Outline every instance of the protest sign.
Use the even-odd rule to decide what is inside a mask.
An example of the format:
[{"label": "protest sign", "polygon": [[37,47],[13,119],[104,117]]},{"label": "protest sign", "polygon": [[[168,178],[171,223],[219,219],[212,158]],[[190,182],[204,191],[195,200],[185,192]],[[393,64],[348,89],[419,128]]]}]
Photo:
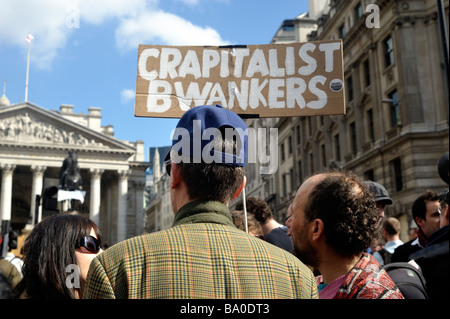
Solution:
[{"label": "protest sign", "polygon": [[260,45],[231,46],[218,47],[139,45],[135,103],[135,116],[180,118],[186,110],[199,105],[212,105],[219,104],[243,116],[256,117],[276,117],[345,114],[342,40],[328,40],[313,42]]}]

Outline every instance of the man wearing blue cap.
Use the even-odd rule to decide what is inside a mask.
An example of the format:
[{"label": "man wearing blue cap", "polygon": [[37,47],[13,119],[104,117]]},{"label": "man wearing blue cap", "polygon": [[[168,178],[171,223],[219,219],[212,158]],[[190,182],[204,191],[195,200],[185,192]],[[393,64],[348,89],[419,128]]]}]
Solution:
[{"label": "man wearing blue cap", "polygon": [[250,298],[318,298],[314,276],[308,268],[291,254],[244,232],[234,226],[228,207],[230,200],[238,196],[245,185],[244,169],[247,154],[247,127],[241,118],[231,111],[218,106],[197,106],[187,111],[180,120],[173,136],[172,148],[166,158],[166,170],[171,179],[170,192],[175,219],[170,229],[129,239],[110,248],[93,260],[84,291],[84,298]]}]

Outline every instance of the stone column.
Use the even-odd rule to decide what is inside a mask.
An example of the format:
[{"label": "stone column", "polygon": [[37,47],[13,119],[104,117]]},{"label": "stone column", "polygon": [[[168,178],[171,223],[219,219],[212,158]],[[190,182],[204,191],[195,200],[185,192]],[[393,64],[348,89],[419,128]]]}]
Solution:
[{"label": "stone column", "polygon": [[128,183],[128,178],[130,174],[131,170],[119,170],[118,173],[119,177],[118,186],[118,208],[117,219],[118,217],[117,224],[117,240],[118,242],[122,241],[126,239],[127,231],[127,205]]},{"label": "stone column", "polygon": [[101,191],[101,176],[104,170],[100,169],[90,169],[89,171],[91,175],[90,198],[90,205],[89,218],[93,221],[99,226],[100,224],[100,213]]},{"label": "stone column", "polygon": [[11,218],[11,213],[12,191],[12,187],[13,173],[16,165],[12,164],[0,164],[0,168],[2,172],[1,192],[0,203],[0,216],[2,225],[5,223],[10,222]]},{"label": "stone column", "polygon": [[145,216],[144,203],[144,194],[145,182],[143,181],[139,181],[135,183],[136,201],[136,230],[135,235],[142,235],[144,231]]},{"label": "stone column", "polygon": [[42,212],[42,208],[39,204],[38,212],[38,216],[36,216],[36,195],[42,196],[43,180],[44,173],[47,167],[43,166],[31,165],[32,176],[32,180],[31,203],[30,208],[31,222],[27,226],[27,228],[32,228],[35,224],[41,220]]}]

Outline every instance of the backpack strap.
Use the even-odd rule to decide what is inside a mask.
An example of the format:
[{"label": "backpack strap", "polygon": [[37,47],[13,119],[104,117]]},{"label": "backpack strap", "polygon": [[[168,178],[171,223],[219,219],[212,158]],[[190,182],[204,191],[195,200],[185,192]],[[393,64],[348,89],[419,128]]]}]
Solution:
[{"label": "backpack strap", "polygon": [[381,256],[383,259],[385,265],[390,263],[391,262],[391,258],[393,254],[389,252],[385,249],[384,248],[378,251],[378,252]]}]

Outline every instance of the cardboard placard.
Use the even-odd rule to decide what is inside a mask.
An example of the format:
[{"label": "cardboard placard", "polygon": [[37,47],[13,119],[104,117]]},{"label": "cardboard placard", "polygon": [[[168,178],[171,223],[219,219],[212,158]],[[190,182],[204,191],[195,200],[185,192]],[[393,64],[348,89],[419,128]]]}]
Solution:
[{"label": "cardboard placard", "polygon": [[345,114],[344,84],[343,77],[343,53],[341,40],[328,40],[315,42],[218,47],[139,45],[135,103],[135,116],[180,118],[186,110],[199,105],[212,105],[219,104],[239,114],[257,117],[276,117]]}]

